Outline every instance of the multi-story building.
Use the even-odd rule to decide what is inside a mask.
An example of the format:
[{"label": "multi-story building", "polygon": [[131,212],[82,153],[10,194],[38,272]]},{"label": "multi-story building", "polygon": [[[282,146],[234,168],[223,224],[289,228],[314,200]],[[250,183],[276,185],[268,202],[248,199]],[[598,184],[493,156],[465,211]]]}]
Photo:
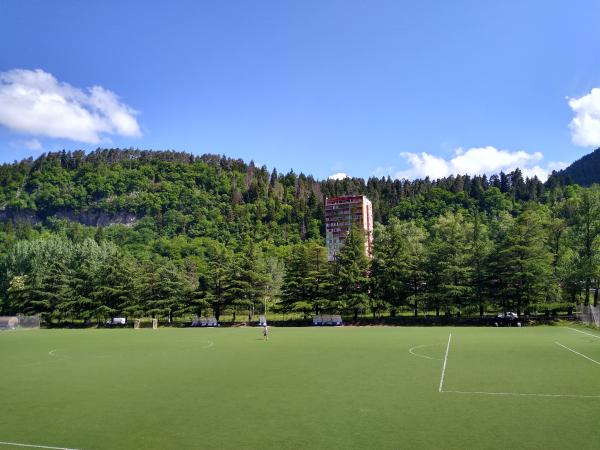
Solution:
[{"label": "multi-story building", "polygon": [[343,245],[347,235],[353,224],[358,225],[365,233],[365,253],[367,257],[372,258],[373,226],[372,203],[366,196],[345,196],[339,197],[326,198],[325,205],[326,241],[328,252],[328,259],[332,261]]}]

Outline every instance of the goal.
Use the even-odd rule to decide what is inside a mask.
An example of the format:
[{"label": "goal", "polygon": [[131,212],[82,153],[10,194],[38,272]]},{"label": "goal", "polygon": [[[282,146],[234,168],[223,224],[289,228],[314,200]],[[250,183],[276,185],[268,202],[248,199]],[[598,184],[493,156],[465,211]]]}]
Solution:
[{"label": "goal", "polygon": [[134,329],[139,329],[141,324],[141,319],[134,319]]},{"label": "goal", "polygon": [[152,319],[152,327],[153,329],[157,329],[158,327],[158,319]]},{"label": "goal", "polygon": [[600,327],[600,306],[585,305],[581,304],[582,305],[577,305],[577,315],[579,320],[586,325]]},{"label": "goal", "polygon": [[0,316],[0,330],[30,329],[40,328],[40,320],[39,316],[32,316],[18,315],[16,316]]}]

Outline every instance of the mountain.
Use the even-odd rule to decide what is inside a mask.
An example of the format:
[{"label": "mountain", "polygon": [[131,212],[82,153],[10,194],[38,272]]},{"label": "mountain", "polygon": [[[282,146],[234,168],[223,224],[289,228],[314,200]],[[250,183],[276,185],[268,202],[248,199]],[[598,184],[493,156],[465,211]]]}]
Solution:
[{"label": "mountain", "polygon": [[589,186],[593,184],[600,184],[600,147],[591,153],[584,156],[559,172],[553,173],[552,178],[556,178],[562,184],[578,184],[582,186]]},{"label": "mountain", "polygon": [[345,178],[341,180],[317,180],[311,176],[291,171],[285,174],[236,159],[207,154],[200,156],[182,152],[123,149],[99,149],[91,153],[59,151],[13,163],[0,165],[0,223],[12,222],[54,228],[60,223],[75,222],[91,227],[121,224],[135,230],[142,228],[151,229],[159,236],[207,237],[221,241],[238,241],[248,238],[258,241],[267,240],[281,245],[324,236],[323,205],[325,197],[350,194],[365,195],[373,202],[375,222],[387,223],[390,214],[406,220],[433,217],[448,209],[465,208],[488,209],[496,191],[511,201],[546,201],[546,187],[536,178],[525,178],[520,170],[491,176],[452,176],[436,180],[393,180],[389,178]]}]

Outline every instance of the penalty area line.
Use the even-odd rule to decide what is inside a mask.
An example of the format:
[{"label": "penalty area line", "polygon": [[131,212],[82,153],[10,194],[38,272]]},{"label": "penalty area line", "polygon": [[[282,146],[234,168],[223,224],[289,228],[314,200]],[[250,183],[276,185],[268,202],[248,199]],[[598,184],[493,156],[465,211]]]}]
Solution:
[{"label": "penalty area line", "polygon": [[574,331],[590,336],[595,338],[600,339],[600,336],[593,334],[580,330],[570,327],[565,327],[567,328]]},{"label": "penalty area line", "polygon": [[562,344],[556,341],[555,340],[555,344],[556,344],[580,356],[598,365],[600,365],[600,362],[597,361],[581,353]]},{"label": "penalty area line", "polygon": [[451,339],[452,334],[450,332],[449,336],[446,350],[444,360],[441,376],[438,392],[442,392],[443,385],[445,374],[447,363],[447,361]]},{"label": "penalty area line", "polygon": [[525,393],[503,392],[472,391],[443,390],[443,393],[457,394],[470,395],[478,395],[501,396],[518,396],[541,397],[552,397],[577,398],[600,398],[600,395],[589,395],[567,394],[554,394],[532,393]]},{"label": "penalty area line", "polygon": [[9,442],[0,441],[0,445],[7,445],[21,447],[34,448],[38,448],[56,450],[77,450],[77,449],[62,447],[49,446],[41,445],[28,444]]}]

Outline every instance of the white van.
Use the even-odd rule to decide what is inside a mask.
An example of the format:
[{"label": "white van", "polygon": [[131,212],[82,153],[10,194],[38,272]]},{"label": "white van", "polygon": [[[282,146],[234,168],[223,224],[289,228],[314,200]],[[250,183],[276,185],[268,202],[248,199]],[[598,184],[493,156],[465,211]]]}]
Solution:
[{"label": "white van", "polygon": [[117,325],[126,325],[127,321],[126,318],[120,317],[116,317],[114,318],[109,319],[111,320],[106,321],[106,325],[112,326]]}]

